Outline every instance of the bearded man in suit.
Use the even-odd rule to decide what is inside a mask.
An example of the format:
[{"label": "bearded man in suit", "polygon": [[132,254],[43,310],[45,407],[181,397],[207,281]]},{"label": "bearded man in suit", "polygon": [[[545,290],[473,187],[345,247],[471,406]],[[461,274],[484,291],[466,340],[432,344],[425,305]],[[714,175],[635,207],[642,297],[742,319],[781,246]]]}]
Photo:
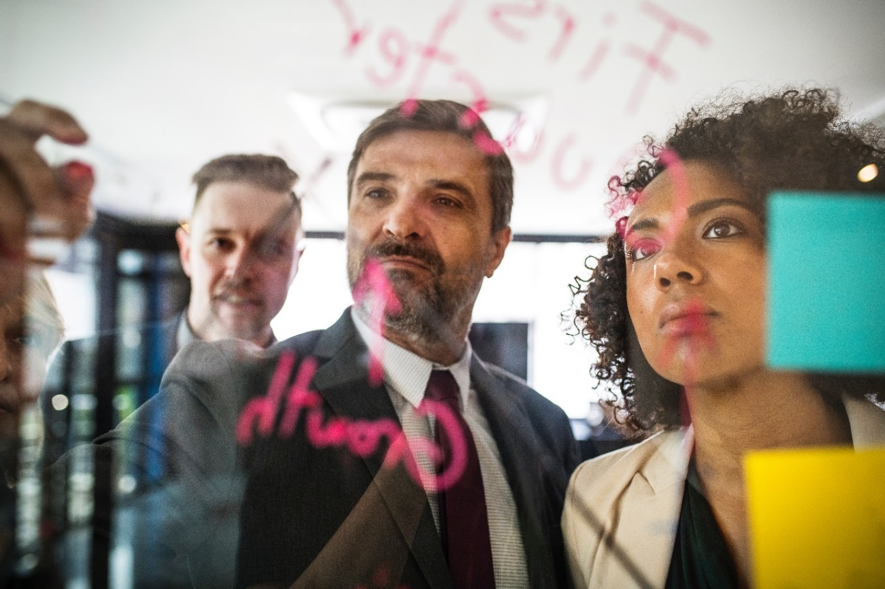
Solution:
[{"label": "bearded man in suit", "polygon": [[[453,101],[408,101],[378,116],[359,137],[348,171],[347,266],[355,302],[329,329],[299,335],[264,350],[250,349],[243,342],[195,343],[182,350],[164,377],[163,392],[102,442],[103,446],[138,438],[140,451],[164,453],[170,477],[178,482],[173,520],[188,521],[185,534],[166,534],[176,553],[186,556],[196,585],[224,567],[236,546],[236,586],[385,587],[564,587],[569,583],[559,524],[567,481],[579,458],[566,414],[515,377],[476,358],[467,339],[473,307],[483,280],[496,272],[511,238],[512,167],[475,112]],[[158,431],[149,414],[161,402],[171,419]],[[238,525],[223,527],[220,519],[238,517]]]}]

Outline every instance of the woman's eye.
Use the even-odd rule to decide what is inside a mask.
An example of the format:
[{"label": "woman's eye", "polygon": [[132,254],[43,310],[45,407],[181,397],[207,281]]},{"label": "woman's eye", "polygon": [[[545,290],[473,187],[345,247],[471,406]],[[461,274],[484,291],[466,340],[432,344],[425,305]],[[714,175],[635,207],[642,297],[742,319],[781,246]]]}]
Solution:
[{"label": "woman's eye", "polygon": [[730,237],[736,235],[744,233],[743,228],[732,222],[723,220],[713,222],[704,232],[703,237],[713,239]]},{"label": "woman's eye", "polygon": [[627,252],[629,258],[634,261],[641,260],[657,253],[661,248],[660,244],[657,241],[644,239],[640,239],[633,243]]}]

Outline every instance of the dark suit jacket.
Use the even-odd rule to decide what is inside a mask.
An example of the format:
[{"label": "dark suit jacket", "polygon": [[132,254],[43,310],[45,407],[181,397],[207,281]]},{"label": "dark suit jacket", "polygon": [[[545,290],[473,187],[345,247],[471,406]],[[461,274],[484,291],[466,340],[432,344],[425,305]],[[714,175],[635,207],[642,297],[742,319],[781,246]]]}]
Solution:
[{"label": "dark suit jacket", "polygon": [[[313,577],[310,584],[328,582],[328,586],[369,585],[376,573],[396,586],[399,581],[410,587],[447,587],[452,585],[426,496],[402,468],[383,468],[384,449],[362,460],[345,447],[316,448],[299,427],[291,438],[256,435],[242,512],[238,580],[240,586],[274,583],[289,586],[306,572]],[[472,358],[471,379],[496,440],[517,507],[532,587],[561,587],[568,584],[559,525],[565,486],[578,459],[567,416],[557,407],[508,374]],[[299,359],[314,357],[319,362],[311,387],[321,395],[324,415],[355,420],[397,419],[384,385],[372,388],[367,379],[365,347],[347,313],[333,326],[323,333],[289,343]]]},{"label": "dark suit jacket", "polygon": [[[237,586],[268,584],[288,586],[298,581],[303,586],[365,586],[451,587],[451,581],[426,496],[400,465],[393,468],[382,466],[387,444],[363,459],[336,443],[321,448],[309,441],[303,414],[291,436],[279,436],[279,421],[268,431],[254,429],[251,444],[235,444],[234,435],[243,407],[252,399],[265,396],[281,354],[293,351],[297,364],[287,377],[291,384],[305,359],[314,358],[319,365],[309,388],[319,394],[325,418],[372,421],[397,418],[384,386],[372,387],[367,378],[367,351],[347,312],[328,330],[299,335],[263,351],[247,351],[244,343],[191,344],[179,354],[165,375],[161,394],[98,443],[107,451],[125,445],[143,457],[162,456],[166,471],[159,495],[134,493],[134,504],[151,496],[150,513],[162,508],[167,524],[157,538],[188,559],[191,574],[198,585],[216,586],[220,572],[237,562]],[[470,376],[497,443],[517,507],[531,586],[562,587],[569,584],[560,526],[565,489],[579,458],[566,414],[516,378],[473,357]]]},{"label": "dark suit jacket", "polygon": [[[118,422],[113,400],[123,383],[130,385],[135,395],[133,399],[137,406],[153,396],[159,389],[163,374],[178,350],[177,332],[180,321],[185,320],[182,313],[168,321],[147,325],[131,326],[85,338],[64,341],[50,366],[40,399],[46,433],[46,455],[48,464],[53,462],[73,445],[90,441],[92,437],[106,433]],[[88,439],[79,439],[70,432],[71,407],[59,411],[50,404],[55,394],[62,394],[70,398],[74,395],[91,395],[95,397],[94,431]]]}]

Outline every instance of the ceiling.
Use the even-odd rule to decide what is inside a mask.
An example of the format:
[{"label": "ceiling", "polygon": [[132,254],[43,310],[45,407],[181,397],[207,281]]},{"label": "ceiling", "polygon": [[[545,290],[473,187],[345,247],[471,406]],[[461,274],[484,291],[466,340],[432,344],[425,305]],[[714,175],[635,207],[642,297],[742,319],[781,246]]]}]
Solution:
[{"label": "ceiling", "polygon": [[[192,196],[189,177],[207,159],[229,152],[267,152],[285,156],[305,180],[305,224],[310,231],[339,231],[345,227],[345,173],[354,127],[372,110],[411,96],[452,98],[469,103],[482,96],[502,112],[522,112],[527,120],[515,146],[516,194],[512,225],[517,233],[590,234],[607,232],[611,225],[603,211],[606,178],[622,167],[646,133],[662,134],[689,105],[726,89],[755,90],[798,84],[839,87],[851,116],[870,120],[885,114],[885,0],[655,0],[521,0],[260,0],[248,3],[225,0],[28,0],[0,0],[0,94],[9,100],[30,97],[64,106],[76,115],[92,135],[88,148],[78,156],[97,163],[100,183],[95,196],[100,208],[137,217],[172,219],[186,216]],[[41,146],[56,160],[69,155],[50,145]],[[540,132],[541,141],[533,146],[532,134]],[[502,118],[504,133],[513,120]]]}]

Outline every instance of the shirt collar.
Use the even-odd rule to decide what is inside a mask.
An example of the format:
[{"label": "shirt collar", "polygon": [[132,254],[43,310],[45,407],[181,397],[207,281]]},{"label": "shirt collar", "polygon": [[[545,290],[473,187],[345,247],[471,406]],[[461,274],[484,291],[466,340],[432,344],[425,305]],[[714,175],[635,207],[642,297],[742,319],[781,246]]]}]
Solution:
[{"label": "shirt collar", "polygon": [[413,407],[417,407],[423,399],[431,371],[437,369],[450,371],[458,385],[463,409],[467,407],[467,403],[470,392],[470,360],[473,352],[468,339],[465,348],[460,358],[450,366],[439,365],[397,345],[375,333],[359,316],[351,306],[351,316],[358,333],[368,348],[372,349],[374,341],[379,337],[383,343],[382,356],[384,379],[386,384],[409,402]]},{"label": "shirt collar", "polygon": [[187,319],[187,308],[180,314],[178,325],[176,332],[176,339],[177,349],[180,350],[190,343],[197,341],[200,339],[192,330]]}]

